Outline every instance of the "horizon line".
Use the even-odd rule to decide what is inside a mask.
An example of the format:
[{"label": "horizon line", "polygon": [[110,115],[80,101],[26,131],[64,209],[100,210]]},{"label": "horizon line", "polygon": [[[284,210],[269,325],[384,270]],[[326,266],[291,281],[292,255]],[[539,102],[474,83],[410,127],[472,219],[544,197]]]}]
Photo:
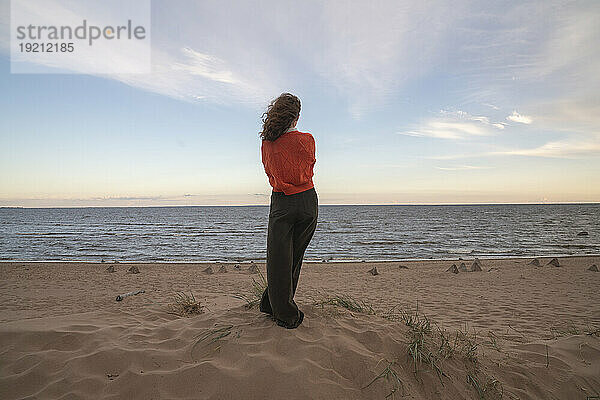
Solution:
[{"label": "horizon line", "polygon": [[[447,203],[362,203],[358,204],[354,203],[335,203],[319,204],[319,206],[466,206],[489,205],[567,205],[590,204],[600,204],[600,201],[574,201],[572,202],[501,202]],[[79,208],[155,208],[178,207],[269,207],[269,204],[212,204],[190,205],[179,205],[123,205],[119,206],[115,205],[99,206],[43,206],[39,207],[23,206],[0,206],[0,209],[30,209]]]}]

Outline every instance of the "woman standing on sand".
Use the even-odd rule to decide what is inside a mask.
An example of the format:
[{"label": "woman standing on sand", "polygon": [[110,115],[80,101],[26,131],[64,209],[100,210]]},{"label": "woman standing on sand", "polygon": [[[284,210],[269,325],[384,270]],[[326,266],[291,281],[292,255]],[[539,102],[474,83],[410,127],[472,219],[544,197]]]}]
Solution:
[{"label": "woman standing on sand", "polygon": [[298,282],[304,253],[316,229],[318,213],[318,198],[312,181],[315,158],[315,141],[311,134],[298,131],[296,127],[302,103],[297,97],[289,93],[284,93],[270,103],[267,110],[262,116],[263,128],[260,136],[262,140],[261,152],[263,165],[272,188],[267,239],[267,275],[268,285],[262,296],[259,310],[272,315],[278,325],[288,328],[296,328],[302,323],[304,315],[293,300]]}]

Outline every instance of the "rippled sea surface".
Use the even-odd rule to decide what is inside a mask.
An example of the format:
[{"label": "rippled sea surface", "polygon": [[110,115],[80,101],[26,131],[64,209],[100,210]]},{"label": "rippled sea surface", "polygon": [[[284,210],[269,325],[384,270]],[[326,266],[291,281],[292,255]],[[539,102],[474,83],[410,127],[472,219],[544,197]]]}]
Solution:
[{"label": "rippled sea surface", "polygon": [[[317,231],[305,255],[306,260],[390,260],[470,257],[533,256],[600,254],[600,204],[544,205],[352,206],[320,206]],[[161,261],[244,261],[265,259],[268,206],[229,207],[159,207],[20,209],[0,209],[0,260],[98,260]],[[585,236],[577,234],[587,232]]]}]

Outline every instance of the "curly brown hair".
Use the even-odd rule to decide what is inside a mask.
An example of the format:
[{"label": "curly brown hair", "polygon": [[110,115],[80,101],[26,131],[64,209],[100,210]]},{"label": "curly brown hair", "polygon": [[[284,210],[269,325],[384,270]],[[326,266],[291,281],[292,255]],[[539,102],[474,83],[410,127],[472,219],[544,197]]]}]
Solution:
[{"label": "curly brown hair", "polygon": [[259,136],[264,140],[274,141],[284,133],[299,116],[301,105],[299,98],[292,94],[287,92],[282,94],[271,102],[268,107],[266,112],[262,114],[263,129]]}]

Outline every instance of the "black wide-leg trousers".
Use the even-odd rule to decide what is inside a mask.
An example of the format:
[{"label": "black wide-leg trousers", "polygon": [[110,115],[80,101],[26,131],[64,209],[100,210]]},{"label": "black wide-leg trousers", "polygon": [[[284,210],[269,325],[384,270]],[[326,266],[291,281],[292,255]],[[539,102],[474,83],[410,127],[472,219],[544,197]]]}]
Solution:
[{"label": "black wide-leg trousers", "polygon": [[285,326],[295,326],[299,324],[301,312],[293,299],[295,294],[299,278],[304,253],[312,238],[316,228],[318,215],[318,198],[315,189],[311,189],[291,195],[286,195],[282,192],[272,192],[269,215],[267,241],[267,277],[268,285],[262,296],[260,307],[260,311],[270,314]]}]

